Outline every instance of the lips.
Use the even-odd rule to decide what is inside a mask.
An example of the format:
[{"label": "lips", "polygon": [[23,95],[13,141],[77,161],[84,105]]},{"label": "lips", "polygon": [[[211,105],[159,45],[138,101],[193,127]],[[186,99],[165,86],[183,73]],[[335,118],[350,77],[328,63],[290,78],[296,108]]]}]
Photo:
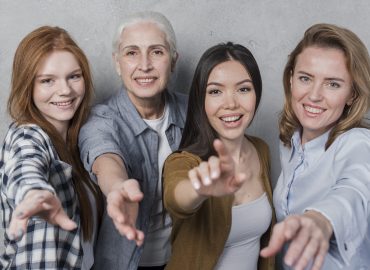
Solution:
[{"label": "lips", "polygon": [[73,102],[75,100],[70,100],[68,101],[56,102],[52,102],[50,103],[59,107],[66,107],[70,106]]},{"label": "lips", "polygon": [[324,112],[325,110],[323,108],[308,106],[310,105],[303,105],[304,110],[312,114],[320,114]]},{"label": "lips", "polygon": [[227,123],[234,122],[235,122],[241,119],[242,115],[232,115],[234,116],[230,116],[220,117],[221,120]]},{"label": "lips", "polygon": [[155,77],[140,77],[133,79],[139,84],[144,85],[149,84],[153,82],[158,78]]}]

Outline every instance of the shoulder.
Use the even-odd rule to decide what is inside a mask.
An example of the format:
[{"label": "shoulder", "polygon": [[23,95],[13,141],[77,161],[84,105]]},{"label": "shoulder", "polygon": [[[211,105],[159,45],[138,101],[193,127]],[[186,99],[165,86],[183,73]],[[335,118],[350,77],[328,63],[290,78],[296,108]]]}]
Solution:
[{"label": "shoulder", "polygon": [[4,157],[11,158],[19,157],[28,158],[32,158],[36,156],[43,157],[47,160],[54,155],[53,146],[50,138],[39,126],[32,124],[21,125],[17,125],[13,123],[9,128],[3,143],[2,154],[0,154]]},{"label": "shoulder", "polygon": [[165,162],[165,167],[166,165],[167,169],[172,168],[170,169],[175,169],[175,167],[194,167],[199,165],[202,161],[200,157],[191,153],[186,151],[181,151],[183,152],[175,152],[168,156],[168,157]]},{"label": "shoulder", "polygon": [[101,103],[94,105],[91,111],[91,116],[101,117],[104,118],[108,118],[117,115],[119,112],[118,104],[118,100],[120,97],[119,93],[116,93],[106,100]]},{"label": "shoulder", "polygon": [[49,137],[44,130],[43,130],[37,125],[33,124],[29,124],[17,125],[14,123],[12,123],[9,128],[5,139],[6,143],[16,143],[22,141],[33,141],[40,144],[50,144],[51,142]]},{"label": "shoulder", "polygon": [[365,128],[354,128],[350,130],[349,130],[342,134],[334,141],[333,145],[335,145],[337,149],[338,148],[344,148],[349,149],[354,148],[357,146],[361,146],[366,147],[370,146],[370,130]]},{"label": "shoulder", "polygon": [[80,136],[88,135],[86,136],[91,136],[91,130],[97,131],[112,130],[116,125],[117,121],[121,121],[123,120],[120,113],[118,103],[119,94],[115,94],[108,99],[102,103],[97,104],[93,106],[90,112],[89,117],[85,124],[82,127],[80,131]]},{"label": "shoulder", "polygon": [[176,107],[183,111],[187,108],[188,100],[188,95],[186,94],[175,91],[171,91],[167,90],[169,103],[172,104],[176,105]]},{"label": "shoulder", "polygon": [[198,164],[202,162],[202,159],[198,156],[193,154],[186,151],[182,151],[180,152],[175,152],[168,156],[166,160],[166,164],[173,162],[180,162]]},{"label": "shoulder", "polygon": [[370,160],[370,130],[363,128],[354,128],[350,130],[337,137],[333,144],[327,149],[328,153],[332,153],[336,161],[350,161],[355,163],[358,162],[363,162],[363,160]]},{"label": "shoulder", "polygon": [[370,130],[366,128],[352,128],[339,136],[338,139],[345,140],[350,140],[354,139],[359,140],[368,140],[370,137]]}]

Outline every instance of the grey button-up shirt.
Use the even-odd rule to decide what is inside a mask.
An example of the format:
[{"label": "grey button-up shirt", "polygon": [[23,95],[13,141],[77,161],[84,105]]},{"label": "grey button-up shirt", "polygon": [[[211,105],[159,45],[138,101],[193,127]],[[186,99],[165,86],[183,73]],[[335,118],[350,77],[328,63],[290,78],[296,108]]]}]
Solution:
[{"label": "grey button-up shirt", "polygon": [[[96,179],[92,172],[92,165],[96,158],[105,153],[113,153],[119,155],[124,161],[129,178],[133,178],[139,181],[140,186],[145,198],[140,202],[137,226],[146,233],[149,227],[151,209],[157,186],[160,182],[158,178],[158,157],[159,135],[145,123],[130,100],[125,89],[121,89],[118,93],[105,102],[94,107],[87,122],[80,131],[79,142],[81,157],[85,167],[90,173],[92,179]],[[136,269],[138,265],[143,246],[137,247],[134,241],[130,241],[119,234],[109,216],[105,213],[102,222],[96,248],[95,269]],[[187,99],[186,95],[165,90],[165,100],[169,107],[169,122],[166,131],[168,142],[172,150],[177,150],[181,139],[181,135],[185,122]]]}]

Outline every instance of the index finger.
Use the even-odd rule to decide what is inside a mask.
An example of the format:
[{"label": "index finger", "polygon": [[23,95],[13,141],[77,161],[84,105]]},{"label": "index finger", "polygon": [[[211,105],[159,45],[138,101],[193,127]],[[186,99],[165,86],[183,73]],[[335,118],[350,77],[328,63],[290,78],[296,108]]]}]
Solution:
[{"label": "index finger", "polygon": [[300,226],[299,218],[298,218],[294,216],[290,216],[283,221],[275,225],[273,228],[272,234],[269,242],[268,246],[261,250],[261,256],[266,257],[268,257],[274,255],[278,252],[280,251],[284,244],[286,242],[294,238],[299,230]]},{"label": "index finger", "polygon": [[232,159],[230,155],[223,142],[219,139],[215,139],[213,144],[216,151],[221,162],[222,163],[227,163],[232,162]]}]

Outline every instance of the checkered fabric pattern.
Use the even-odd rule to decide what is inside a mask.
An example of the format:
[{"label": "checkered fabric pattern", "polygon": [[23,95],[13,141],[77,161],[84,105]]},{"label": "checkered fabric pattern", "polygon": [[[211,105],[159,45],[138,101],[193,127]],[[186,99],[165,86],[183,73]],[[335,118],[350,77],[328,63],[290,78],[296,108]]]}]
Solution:
[{"label": "checkered fabric pattern", "polygon": [[[39,127],[35,125],[24,125],[17,127],[13,122],[10,126],[0,153],[0,185],[2,224],[4,231],[4,253],[0,255],[0,269],[81,269],[83,251],[80,237],[80,219],[77,196],[72,183],[72,167],[60,160],[47,134]],[[16,206],[30,189],[46,189],[58,196],[66,213],[79,225],[74,231],[66,231],[57,226],[52,225],[37,217],[32,218],[28,224],[26,232],[20,240],[10,240],[7,234],[7,230],[13,212]]]}]

